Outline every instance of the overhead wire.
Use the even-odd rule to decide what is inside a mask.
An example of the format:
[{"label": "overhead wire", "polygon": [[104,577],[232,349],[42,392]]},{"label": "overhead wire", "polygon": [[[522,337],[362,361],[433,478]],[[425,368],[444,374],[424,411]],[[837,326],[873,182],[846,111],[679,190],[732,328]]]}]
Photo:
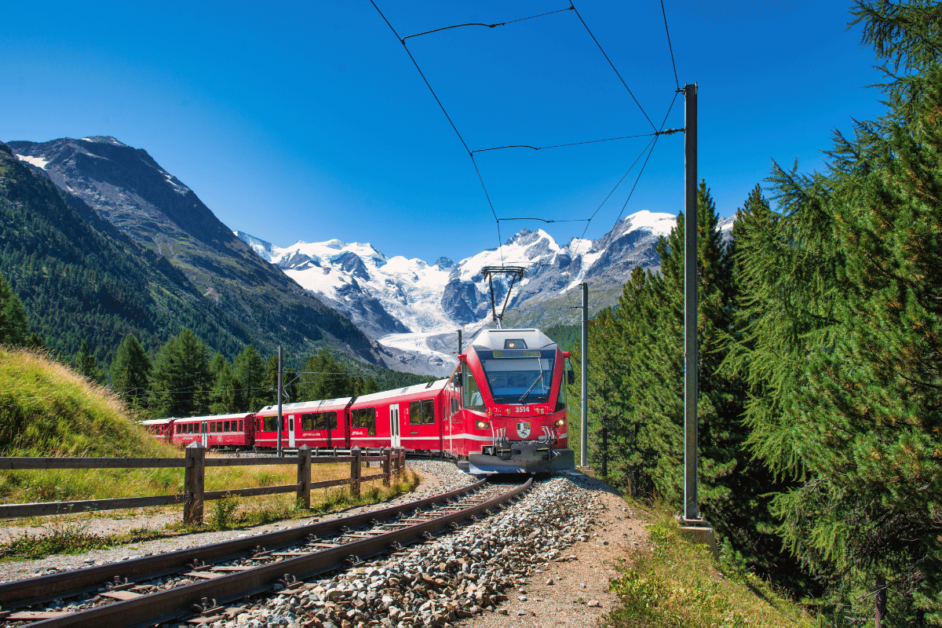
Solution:
[{"label": "overhead wire", "polygon": [[553,145],[546,146],[516,145],[510,145],[493,147],[473,150],[472,153],[476,153],[515,148],[528,148],[536,151],[556,148],[576,146],[589,144],[644,137],[648,137],[659,134],[656,132],[652,133],[616,137]]},{"label": "overhead wire", "polygon": [[669,32],[665,9],[663,0],[661,0],[662,13],[664,20],[665,30],[667,37],[675,81],[675,85],[678,90],[680,89],[678,77]]},{"label": "overhead wire", "polygon": [[468,23],[448,26],[430,30],[407,36],[402,38],[404,40],[410,38],[434,33],[446,30],[469,26],[480,26],[489,28],[493,28],[519,22],[546,16],[575,9],[572,7],[561,9],[540,14],[516,19],[503,22],[489,24],[485,23]]},{"label": "overhead wire", "polygon": [[572,2],[572,0],[570,0],[570,5],[584,27],[614,71],[638,107],[653,129],[657,132],[657,128],[651,120],[640,103],[623,78],[586,23]]},{"label": "overhead wire", "polygon": [[[400,42],[471,159],[497,227],[498,237],[498,249],[502,265],[504,265],[502,249],[503,243],[500,226],[501,221],[522,220],[533,220],[550,224],[558,222],[587,222],[580,240],[584,239],[591,222],[643,156],[647,155],[616,221],[617,226],[635,190],[660,136],[678,132],[684,129],[663,130],[676,99],[677,91],[659,128],[655,125],[575,6],[573,0],[570,0],[570,7],[499,23],[468,23],[452,25],[401,37],[374,1],[370,1]],[[650,133],[544,146],[520,145],[510,145],[471,150],[416,60],[406,44],[406,39],[422,36],[456,28],[477,26],[491,28],[568,11],[573,11],[654,131]],[[553,219],[517,217],[499,218],[474,154],[513,148],[528,148],[535,151],[649,136],[653,138],[642,150],[603,201],[588,219],[558,220]],[[679,85],[663,0],[660,0],[676,83],[679,90]]]}]

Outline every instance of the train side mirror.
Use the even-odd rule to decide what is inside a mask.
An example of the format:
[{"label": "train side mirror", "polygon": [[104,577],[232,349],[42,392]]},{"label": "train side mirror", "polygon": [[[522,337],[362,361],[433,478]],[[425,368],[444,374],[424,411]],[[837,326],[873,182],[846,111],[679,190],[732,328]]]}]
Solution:
[{"label": "train side mirror", "polygon": [[571,370],[567,372],[568,376],[568,384],[572,386],[575,382],[575,376],[574,371]]},{"label": "train side mirror", "polygon": [[462,372],[457,370],[453,378],[453,385],[457,388],[461,388],[462,386]]}]

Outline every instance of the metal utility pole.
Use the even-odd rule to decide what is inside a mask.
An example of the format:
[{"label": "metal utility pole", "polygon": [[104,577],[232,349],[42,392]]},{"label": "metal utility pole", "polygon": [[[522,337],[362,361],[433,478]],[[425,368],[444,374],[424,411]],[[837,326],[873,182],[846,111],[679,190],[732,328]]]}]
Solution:
[{"label": "metal utility pole", "polygon": [[685,212],[684,283],[684,344],[685,352],[684,415],[684,503],[683,519],[696,521],[699,517],[698,496],[698,418],[697,414],[698,382],[697,299],[697,280],[698,276],[697,261],[697,188],[697,84],[684,86],[685,104]]},{"label": "metal utility pole", "polygon": [[283,366],[283,350],[281,344],[278,347],[278,379],[277,383],[278,395],[277,397],[278,401],[277,438],[277,456],[282,456],[282,426],[283,422],[282,407],[283,403],[282,394]]},{"label": "metal utility pole", "polygon": [[581,401],[580,460],[582,468],[588,468],[587,440],[588,424],[588,407],[587,402],[588,362],[588,283],[582,283],[582,319],[581,342]]}]

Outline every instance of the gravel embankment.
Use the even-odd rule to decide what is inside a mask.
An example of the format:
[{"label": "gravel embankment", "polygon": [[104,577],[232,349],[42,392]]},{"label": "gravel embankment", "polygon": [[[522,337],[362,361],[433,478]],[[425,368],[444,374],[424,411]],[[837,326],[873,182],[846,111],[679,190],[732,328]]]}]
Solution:
[{"label": "gravel embankment", "polygon": [[[393,500],[369,506],[358,507],[325,515],[233,530],[188,534],[165,538],[104,550],[93,550],[81,555],[59,555],[40,560],[0,563],[0,582],[23,579],[46,574],[123,561],[138,557],[165,553],[309,524],[416,500],[458,488],[474,482],[475,478],[459,471],[453,463],[430,460],[411,460],[406,464],[422,476],[422,481],[415,491],[404,494]],[[135,527],[162,528],[165,523],[181,521],[182,513],[180,509],[170,512],[162,512],[153,516],[141,515],[114,519],[101,516],[88,517],[76,516],[72,518],[78,523],[65,524],[62,518],[50,518],[46,525],[26,528],[13,526],[0,528],[0,540],[8,540],[22,534],[38,535],[47,534],[56,526],[73,525],[90,534],[104,535],[125,532]]]},{"label": "gravel embankment", "polygon": [[[595,481],[579,476],[541,480],[522,501],[486,519],[424,545],[416,546],[399,555],[377,560],[330,578],[308,583],[300,590],[274,596],[243,607],[229,619],[205,625],[215,628],[276,626],[330,628],[441,626],[463,624],[478,615],[498,615],[498,625],[506,625],[511,618],[523,620],[533,626],[536,612],[520,605],[529,601],[529,580],[540,580],[547,588],[558,584],[549,573],[551,566],[578,577],[580,571],[561,564],[578,562],[578,556],[569,552],[576,542],[589,543],[593,527],[604,524],[603,512],[611,509],[597,493],[583,488]],[[564,621],[570,625],[592,625],[604,610],[601,600],[588,598],[588,585],[581,581],[574,604],[575,621]],[[607,540],[597,543],[603,552],[612,552]],[[624,519],[630,517],[622,507]]]},{"label": "gravel embankment", "polygon": [[[627,556],[640,545],[647,545],[647,532],[611,487],[578,473],[540,480],[522,500],[477,523],[391,556],[367,562],[353,570],[306,583],[300,588],[234,604],[227,619],[201,625],[213,628],[284,626],[291,628],[442,627],[497,628],[560,625],[592,628],[616,600],[608,590],[608,580],[616,575],[614,559]],[[0,564],[0,579],[15,579],[151,553],[165,552],[340,516],[336,514],[236,531],[203,533],[139,544],[132,553],[128,548],[92,552],[84,556],[48,558],[42,561]],[[461,487],[476,480],[462,473],[451,463],[435,461],[409,461],[424,479],[417,491],[397,498],[394,503],[405,502]],[[387,503],[349,510],[344,514],[385,507]],[[173,579],[166,579],[159,586],[173,586]]]}]

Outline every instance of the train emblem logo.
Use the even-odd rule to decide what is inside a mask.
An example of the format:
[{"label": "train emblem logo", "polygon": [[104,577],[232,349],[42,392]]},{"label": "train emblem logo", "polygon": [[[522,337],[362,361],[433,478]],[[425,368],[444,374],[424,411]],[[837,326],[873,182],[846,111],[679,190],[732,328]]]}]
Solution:
[{"label": "train emblem logo", "polygon": [[531,431],[531,422],[518,422],[517,425],[517,432],[520,438],[525,439],[530,435]]}]

